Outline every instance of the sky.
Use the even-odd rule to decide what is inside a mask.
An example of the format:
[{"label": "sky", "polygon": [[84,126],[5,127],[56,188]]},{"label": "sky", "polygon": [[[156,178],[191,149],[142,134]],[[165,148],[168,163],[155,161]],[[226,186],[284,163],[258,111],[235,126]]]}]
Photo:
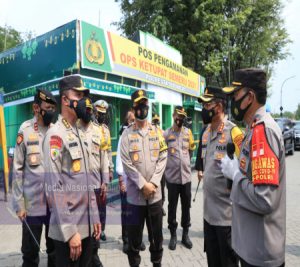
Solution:
[{"label": "sky", "polygon": [[[112,22],[119,21],[122,16],[119,5],[115,0],[20,0],[0,0],[0,25],[3,26],[6,24],[21,32],[33,31],[34,34],[39,35],[51,30],[75,19],[80,19],[108,30],[119,33],[116,26],[111,25]],[[300,0],[282,0],[285,5],[282,15],[285,21],[286,28],[292,41],[287,48],[291,55],[285,60],[279,62],[274,67],[274,72],[269,82],[271,91],[271,96],[268,101],[271,107],[272,113],[280,113],[280,92],[282,86],[283,96],[283,105],[284,111],[295,111],[300,102],[300,29],[298,21],[300,12]],[[284,81],[292,76],[296,76],[284,82]]]}]

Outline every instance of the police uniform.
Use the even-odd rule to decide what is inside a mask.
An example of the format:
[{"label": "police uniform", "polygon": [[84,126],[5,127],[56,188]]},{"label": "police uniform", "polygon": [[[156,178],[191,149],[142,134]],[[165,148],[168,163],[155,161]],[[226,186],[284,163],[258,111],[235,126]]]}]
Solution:
[{"label": "police uniform", "polygon": [[[45,156],[42,150],[42,144],[48,127],[39,125],[35,116],[33,119],[23,122],[19,130],[15,149],[14,153],[12,177],[13,181],[12,186],[12,199],[15,212],[26,211],[27,215],[25,219],[36,239],[40,243],[43,225],[44,224],[46,228],[46,242],[48,257],[48,266],[55,266],[53,258],[54,248],[53,241],[48,237],[49,223],[49,210],[47,206],[44,190]],[[22,239],[23,266],[38,266],[39,262],[39,249],[36,244],[25,224],[23,222]],[[38,90],[36,97],[40,99],[38,100],[57,105],[54,97],[50,92],[43,90]]]},{"label": "police uniform", "polygon": [[[108,127],[104,122],[100,126],[102,137],[103,135],[102,149],[103,151],[107,151],[107,155],[109,160],[109,171],[110,175],[113,175],[114,171],[114,164],[112,158],[112,151],[111,138],[110,131]],[[105,193],[101,199],[100,208],[100,216],[101,226],[102,230],[101,237],[102,240],[106,240],[106,237],[104,233],[105,229],[106,221],[106,213],[107,197]],[[102,113],[106,113],[108,108],[108,105],[106,101],[102,100],[97,100],[94,105],[97,111],[98,112]]]},{"label": "police uniform", "polygon": [[[245,137],[242,143],[240,156],[238,160],[240,173],[233,181],[231,196],[233,209],[232,228],[232,246],[241,259],[242,266],[260,266],[273,267],[284,266],[285,256],[286,212],[286,179],[285,156],[284,142],[281,131],[274,119],[265,110],[265,106],[261,106],[256,112],[251,123],[247,126]],[[227,93],[232,93],[237,88],[245,87],[250,88],[256,91],[262,90],[266,91],[266,76],[265,72],[255,69],[244,69],[235,71],[235,80],[233,89],[227,88],[222,89]]]},{"label": "police uniform", "polygon": [[[209,122],[202,136],[202,153],[201,157],[203,161],[203,190],[204,202],[203,206],[204,228],[204,246],[207,257],[208,266],[238,266],[238,260],[231,246],[231,235],[232,207],[230,197],[230,190],[227,185],[227,180],[224,176],[220,167],[221,159],[227,155],[227,143],[233,143],[235,147],[235,154],[239,156],[240,146],[244,135],[238,127],[224,116],[217,129],[213,130]],[[226,95],[223,93],[221,88],[208,86],[205,90],[205,93],[199,98],[199,102],[203,103],[210,102],[217,99],[226,99]]]},{"label": "police uniform", "polygon": [[[172,236],[176,235],[177,224],[176,217],[176,213],[179,195],[180,197],[182,206],[181,221],[181,225],[183,228],[183,241],[188,234],[188,230],[191,225],[190,220],[191,194],[191,155],[196,146],[195,145],[193,135],[190,129],[183,126],[177,132],[173,125],[163,133],[168,147],[168,157],[167,164],[164,175],[166,179],[168,192],[168,227],[170,230]],[[186,113],[183,108],[178,106],[175,110],[178,114],[186,117]],[[187,247],[192,248],[192,243],[188,241]]]},{"label": "police uniform", "polygon": [[[103,196],[103,192],[101,192],[101,184],[109,184],[109,162],[108,158],[107,151],[104,146],[106,142],[105,141],[100,126],[94,122],[90,122],[86,128],[80,122],[79,125],[80,129],[83,131],[89,144],[90,149],[91,149],[89,153],[90,175],[92,183],[93,184],[97,202],[99,213],[101,208],[100,204],[101,198]],[[100,245],[99,241],[94,240],[93,251],[93,257],[92,261],[94,266],[101,266],[101,262],[98,255],[98,249]]]},{"label": "police uniform", "polygon": [[[149,123],[144,129],[139,129],[135,123],[123,131],[121,142],[121,158],[123,163],[124,171],[127,176],[128,226],[128,232],[129,246],[128,257],[130,266],[139,266],[141,259],[139,255],[140,246],[142,242],[143,229],[145,220],[147,225],[148,230],[149,240],[153,240],[150,245],[151,260],[154,266],[160,266],[163,252],[162,243],[163,239],[162,234],[162,210],[160,181],[166,166],[167,156],[167,147],[163,137],[157,129]],[[156,188],[156,192],[152,196],[146,203],[142,190],[146,182],[150,182],[154,184]],[[132,94],[132,101],[136,103],[142,99],[147,99],[145,90],[139,90]]]},{"label": "police uniform", "polygon": [[[54,240],[57,264],[59,266],[68,266],[71,264],[78,266],[88,266],[91,260],[92,250],[92,244],[93,224],[100,223],[96,200],[94,190],[94,183],[90,175],[90,154],[92,150],[85,134],[76,125],[72,126],[66,119],[59,115],[58,121],[47,133],[44,141],[43,150],[46,155],[46,189],[47,197],[51,212],[49,235]],[[60,81],[60,91],[71,89],[79,91],[88,91],[82,85],[81,79],[78,79],[79,76],[67,76]],[[76,233],[80,234],[82,245],[82,252],[80,258],[74,262],[71,262],[70,255],[70,251],[68,242]]]}]

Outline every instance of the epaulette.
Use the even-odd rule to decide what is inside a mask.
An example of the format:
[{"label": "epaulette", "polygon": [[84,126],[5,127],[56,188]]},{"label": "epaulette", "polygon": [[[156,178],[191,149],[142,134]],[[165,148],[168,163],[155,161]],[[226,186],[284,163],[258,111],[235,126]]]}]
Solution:
[{"label": "epaulette", "polygon": [[68,129],[72,128],[71,127],[68,121],[64,118],[62,120],[63,125]]}]

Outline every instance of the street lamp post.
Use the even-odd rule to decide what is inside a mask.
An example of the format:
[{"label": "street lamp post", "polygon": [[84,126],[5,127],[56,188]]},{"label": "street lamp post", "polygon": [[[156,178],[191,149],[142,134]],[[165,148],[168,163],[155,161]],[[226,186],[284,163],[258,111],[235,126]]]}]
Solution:
[{"label": "street lamp post", "polygon": [[280,95],[281,93],[280,100],[280,114],[281,118],[283,116],[283,112],[281,111],[283,111],[282,100],[282,90],[285,83],[289,80],[296,77],[294,74],[293,76],[291,76],[285,79],[282,84],[281,87]]}]

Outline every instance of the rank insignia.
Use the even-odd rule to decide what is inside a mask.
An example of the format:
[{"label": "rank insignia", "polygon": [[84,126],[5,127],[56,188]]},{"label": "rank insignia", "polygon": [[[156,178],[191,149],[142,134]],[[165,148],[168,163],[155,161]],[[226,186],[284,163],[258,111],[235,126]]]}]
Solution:
[{"label": "rank insignia", "polygon": [[69,123],[66,119],[62,119],[62,122],[67,129],[71,128],[70,127],[70,124]]}]

